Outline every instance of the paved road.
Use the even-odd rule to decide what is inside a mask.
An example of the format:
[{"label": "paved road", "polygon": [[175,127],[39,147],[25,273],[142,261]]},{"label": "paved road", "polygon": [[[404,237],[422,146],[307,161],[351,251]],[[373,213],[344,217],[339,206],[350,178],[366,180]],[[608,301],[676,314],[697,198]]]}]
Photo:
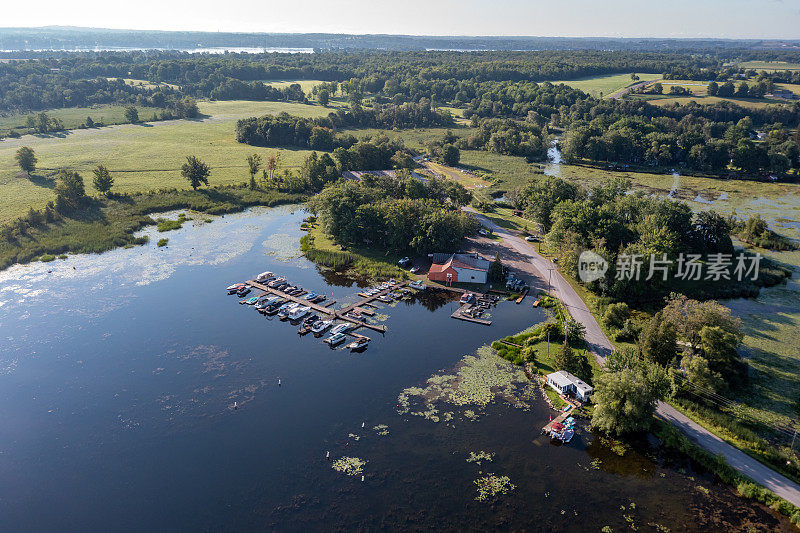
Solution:
[{"label": "paved road", "polygon": [[[607,356],[614,350],[612,345],[585,304],[576,292],[555,268],[553,263],[536,252],[533,246],[512,232],[503,228],[469,207],[463,209],[476,215],[484,226],[492,229],[502,240],[502,245],[507,252],[503,260],[530,276],[532,289],[547,290],[563,302],[574,319],[584,325],[586,329],[585,337],[590,351],[602,366]],[[781,475],[717,437],[687,417],[665,402],[659,402],[656,408],[656,415],[674,425],[694,442],[715,455],[722,454],[733,468],[762,485],[794,505],[800,507],[800,485]]]}]

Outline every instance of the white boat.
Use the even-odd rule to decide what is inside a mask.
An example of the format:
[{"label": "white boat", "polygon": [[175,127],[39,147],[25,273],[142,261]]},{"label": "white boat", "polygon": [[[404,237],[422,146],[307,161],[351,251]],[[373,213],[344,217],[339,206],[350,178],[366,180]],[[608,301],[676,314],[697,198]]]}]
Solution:
[{"label": "white boat", "polygon": [[265,271],[260,274],[256,277],[256,281],[260,282],[265,281],[269,278],[274,276],[274,272]]},{"label": "white boat", "polygon": [[353,341],[345,347],[352,350],[359,350],[367,347],[370,341],[369,337],[360,337]]},{"label": "white boat", "polygon": [[279,309],[278,314],[279,318],[285,318],[296,308],[300,306],[300,304],[292,302],[294,303],[287,303],[282,305]]},{"label": "white boat", "polygon": [[331,327],[333,323],[331,320],[322,320],[318,321],[312,325],[311,330],[314,333],[321,333]]},{"label": "white boat", "polygon": [[335,326],[331,329],[331,334],[344,333],[351,329],[351,324],[347,323],[342,323]]},{"label": "white boat", "polygon": [[289,320],[297,320],[302,318],[308,314],[311,308],[304,306],[294,308],[288,315]]},{"label": "white boat", "polygon": [[425,284],[421,281],[417,280],[410,283],[409,286],[412,288],[420,290],[424,290],[426,288]]},{"label": "white boat", "polygon": [[323,341],[331,346],[335,346],[342,343],[346,340],[346,336],[342,333],[334,333]]}]

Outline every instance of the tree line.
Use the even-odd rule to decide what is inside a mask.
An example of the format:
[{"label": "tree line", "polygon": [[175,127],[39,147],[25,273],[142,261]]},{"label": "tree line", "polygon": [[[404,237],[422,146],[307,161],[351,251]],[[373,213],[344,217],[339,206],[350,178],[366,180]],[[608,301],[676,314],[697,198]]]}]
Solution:
[{"label": "tree line", "polygon": [[353,144],[352,136],[343,137],[335,135],[335,130],[343,128],[406,128],[417,127],[450,126],[455,122],[449,113],[432,110],[429,102],[424,100],[416,104],[387,105],[364,108],[357,104],[352,105],[349,109],[340,109],[326,117],[316,118],[302,118],[283,113],[242,119],[237,122],[236,137],[238,142],[259,146],[295,146],[329,151],[341,146],[348,147]]}]

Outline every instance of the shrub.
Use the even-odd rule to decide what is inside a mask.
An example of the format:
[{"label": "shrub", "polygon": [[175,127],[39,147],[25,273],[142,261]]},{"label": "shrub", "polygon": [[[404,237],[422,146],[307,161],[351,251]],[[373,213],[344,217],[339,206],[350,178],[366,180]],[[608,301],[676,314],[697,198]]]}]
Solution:
[{"label": "shrub", "polygon": [[57,258],[53,255],[49,254],[45,254],[40,257],[40,261],[43,262],[51,262],[55,260]]},{"label": "shrub", "polygon": [[162,238],[157,242],[157,246],[159,247],[163,247],[167,245],[169,240],[168,238]]},{"label": "shrub", "polygon": [[603,324],[610,328],[621,329],[624,325],[626,320],[630,319],[630,309],[628,305],[622,301],[618,303],[613,303],[608,305],[603,316]]}]

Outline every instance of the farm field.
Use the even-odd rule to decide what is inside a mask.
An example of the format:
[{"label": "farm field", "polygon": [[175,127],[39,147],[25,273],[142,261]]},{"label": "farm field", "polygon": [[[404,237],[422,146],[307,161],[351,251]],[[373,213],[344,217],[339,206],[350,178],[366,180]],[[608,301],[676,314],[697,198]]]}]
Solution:
[{"label": "farm field", "polygon": [[313,90],[313,87],[326,82],[322,80],[260,80],[265,84],[279,89],[284,88],[296,83],[300,85],[303,91],[307,94]]},{"label": "farm field", "polygon": [[[66,129],[76,129],[86,122],[87,117],[91,116],[94,121],[109,125],[127,123],[124,114],[125,106],[117,105],[99,105],[97,106],[44,110],[48,115],[61,121]],[[28,130],[26,123],[27,117],[38,112],[23,113],[0,115],[0,132],[4,133],[9,130],[16,129]],[[141,120],[149,120],[156,113],[163,111],[158,108],[136,106]]]},{"label": "farm field", "polygon": [[780,61],[748,61],[746,62],[742,62],[735,64],[738,66],[747,69],[770,71],[783,70],[800,70],[800,63],[792,63]]},{"label": "farm field", "polygon": [[[594,96],[599,96],[601,92],[605,97],[636,82],[630,79],[630,73],[621,74],[608,75],[572,80],[564,80],[552,81],[553,84],[564,84],[587,93]],[[661,78],[662,74],[637,73],[641,81],[656,80]]]},{"label": "farm field", "polygon": [[757,99],[731,98],[724,98],[713,96],[701,96],[699,95],[691,96],[671,97],[667,95],[648,98],[644,95],[652,104],[661,106],[674,104],[672,103],[685,104],[694,101],[700,104],[713,104],[719,102],[726,101],[731,102],[746,108],[762,108],[770,105],[787,103],[786,100],[774,99]]},{"label": "farm field", "polygon": [[[309,153],[303,150],[260,148],[237,143],[234,136],[236,120],[245,117],[283,112],[309,117],[327,115],[331,110],[320,106],[280,102],[225,101],[221,102],[200,102],[199,107],[205,118],[193,120],[178,120],[136,125],[127,124],[96,129],[80,130],[47,136],[26,135],[19,139],[0,140],[0,187],[4,191],[0,198],[0,224],[26,213],[29,207],[40,207],[53,198],[51,177],[57,168],[67,168],[81,172],[89,190],[91,181],[91,169],[98,164],[106,165],[115,177],[115,191],[132,192],[165,187],[187,188],[186,180],[180,176],[180,168],[187,155],[195,155],[212,167],[211,183],[218,184],[241,182],[248,178],[245,157],[258,152],[263,158],[280,153],[281,168],[298,166]],[[31,180],[19,175],[13,155],[20,146],[30,146],[36,151],[39,169]]]}]

